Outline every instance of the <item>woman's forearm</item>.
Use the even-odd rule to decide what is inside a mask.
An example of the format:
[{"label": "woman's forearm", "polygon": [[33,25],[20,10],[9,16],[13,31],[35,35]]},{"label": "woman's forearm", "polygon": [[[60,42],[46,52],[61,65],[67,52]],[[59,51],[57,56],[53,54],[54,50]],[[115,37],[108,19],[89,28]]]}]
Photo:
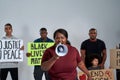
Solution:
[{"label": "woman's forearm", "polygon": [[41,69],[44,71],[48,71],[53,65],[56,61],[56,60],[60,58],[57,56],[53,56],[52,58],[47,61],[43,62],[41,65]]},{"label": "woman's forearm", "polygon": [[82,60],[78,65],[78,66],[89,78],[90,75],[88,70],[85,66],[84,62]]}]

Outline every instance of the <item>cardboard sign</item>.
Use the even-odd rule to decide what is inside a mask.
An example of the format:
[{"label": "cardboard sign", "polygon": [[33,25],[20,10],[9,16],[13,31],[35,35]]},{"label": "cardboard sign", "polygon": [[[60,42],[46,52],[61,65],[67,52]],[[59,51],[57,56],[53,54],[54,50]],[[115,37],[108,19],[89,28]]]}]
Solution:
[{"label": "cardboard sign", "polygon": [[30,55],[32,56],[28,57],[28,65],[32,66],[37,65],[41,65],[41,61],[44,51],[48,48],[54,45],[54,43],[52,42],[38,42],[40,43],[29,42],[28,45],[28,52],[32,54]]},{"label": "cardboard sign", "polygon": [[0,41],[0,62],[16,62],[23,61],[23,50],[20,50],[20,49],[23,45],[23,40],[19,39],[3,39],[1,40]]},{"label": "cardboard sign", "polygon": [[[92,78],[92,80],[114,80],[114,78],[113,69],[103,69],[99,70],[91,70],[89,71]],[[85,73],[81,72],[79,72],[78,75],[78,80],[87,80],[87,75]]]},{"label": "cardboard sign", "polygon": [[116,69],[120,69],[120,49],[110,49],[110,67]]}]

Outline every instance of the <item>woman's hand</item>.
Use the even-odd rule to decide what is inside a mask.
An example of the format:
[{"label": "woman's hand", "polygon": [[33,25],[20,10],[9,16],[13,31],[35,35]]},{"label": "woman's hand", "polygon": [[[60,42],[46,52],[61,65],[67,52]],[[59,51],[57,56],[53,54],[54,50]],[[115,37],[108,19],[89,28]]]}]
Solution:
[{"label": "woman's hand", "polygon": [[54,56],[49,59],[49,60],[42,63],[41,65],[41,69],[44,71],[48,71],[54,64],[59,58],[59,56],[58,55],[54,55]]},{"label": "woman's hand", "polygon": [[54,55],[53,57],[55,60],[59,59],[59,56],[58,55]]},{"label": "woman's hand", "polygon": [[92,78],[89,74],[88,79],[88,80],[92,80]]}]

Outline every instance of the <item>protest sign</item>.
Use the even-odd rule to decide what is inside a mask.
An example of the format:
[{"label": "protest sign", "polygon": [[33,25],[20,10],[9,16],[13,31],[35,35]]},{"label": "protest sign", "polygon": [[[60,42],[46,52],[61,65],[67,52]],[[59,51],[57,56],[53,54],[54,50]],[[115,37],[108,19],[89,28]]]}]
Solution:
[{"label": "protest sign", "polygon": [[1,39],[0,42],[0,62],[16,62],[23,61],[23,50],[20,50],[20,49],[23,45],[23,40],[19,39]]},{"label": "protest sign", "polygon": [[41,65],[41,61],[43,54],[45,50],[55,44],[52,42],[43,42],[35,43],[37,42],[33,43],[35,42],[29,42],[28,45],[28,53],[32,54],[30,55],[32,56],[28,57],[28,65],[32,66],[37,65]]},{"label": "protest sign", "polygon": [[110,67],[116,69],[120,69],[120,49],[110,49]]},{"label": "protest sign", "polygon": [[[114,80],[114,78],[113,69],[103,69],[99,70],[90,70],[89,72],[92,78],[92,80]],[[81,72],[79,72],[78,75],[78,80],[87,80],[87,75],[85,73]]]}]

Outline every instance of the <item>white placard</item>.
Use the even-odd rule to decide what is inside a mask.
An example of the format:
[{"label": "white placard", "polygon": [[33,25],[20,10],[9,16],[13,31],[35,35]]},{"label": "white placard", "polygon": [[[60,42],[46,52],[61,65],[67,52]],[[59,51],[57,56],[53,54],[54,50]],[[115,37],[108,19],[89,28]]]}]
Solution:
[{"label": "white placard", "polygon": [[20,49],[23,45],[23,40],[19,39],[1,39],[0,42],[0,62],[16,62],[23,61],[23,50],[20,50]]}]

